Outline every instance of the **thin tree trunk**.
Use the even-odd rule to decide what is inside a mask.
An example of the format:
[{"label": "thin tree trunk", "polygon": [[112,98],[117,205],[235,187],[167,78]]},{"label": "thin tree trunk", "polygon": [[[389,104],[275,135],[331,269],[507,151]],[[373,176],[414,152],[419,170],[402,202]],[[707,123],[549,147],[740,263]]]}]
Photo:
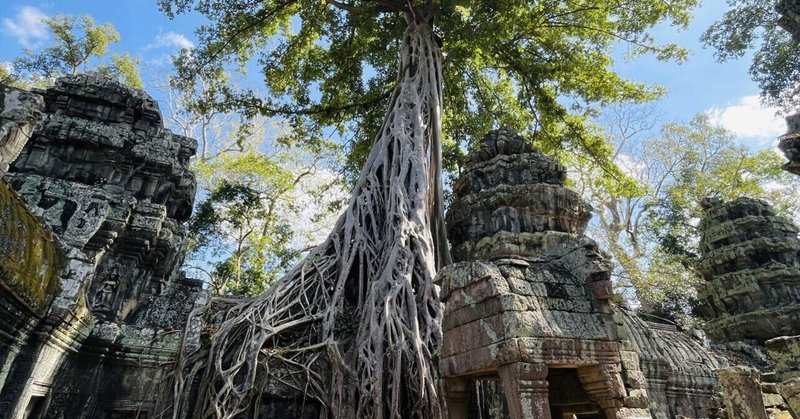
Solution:
[{"label": "thin tree trunk", "polygon": [[431,283],[437,267],[450,263],[443,222],[440,137],[442,97],[441,56],[428,21],[409,13],[401,50],[398,83],[381,128],[344,213],[325,242],[310,253],[308,257],[260,297],[229,310],[208,351],[179,362],[175,410],[177,418],[187,409],[184,372],[201,365],[203,369],[195,416],[230,418],[257,406],[267,382],[282,382],[319,401],[334,417],[385,418],[413,417],[441,418],[441,403],[436,390],[437,367],[431,359],[441,340],[441,308],[436,287]]}]

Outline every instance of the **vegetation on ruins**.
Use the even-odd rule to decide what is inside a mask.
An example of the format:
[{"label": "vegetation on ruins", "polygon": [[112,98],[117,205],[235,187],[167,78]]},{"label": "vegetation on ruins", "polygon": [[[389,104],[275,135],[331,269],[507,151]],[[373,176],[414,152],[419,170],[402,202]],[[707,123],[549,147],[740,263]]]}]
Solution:
[{"label": "vegetation on ruins", "polygon": [[[212,261],[208,273],[212,293],[216,295],[231,295],[254,296],[262,293],[266,287],[291,267],[319,235],[319,220],[326,220],[339,201],[341,188],[338,175],[324,166],[325,154],[298,147],[287,147],[266,141],[260,149],[250,145],[244,150],[215,155],[206,161],[199,160],[193,165],[199,176],[202,195],[190,225],[193,265],[202,270],[199,263]],[[296,215],[307,213],[311,217],[301,226]]]},{"label": "vegetation on ruins", "polygon": [[[61,75],[75,74],[81,71],[94,70],[104,75],[118,79],[129,86],[142,89],[143,85],[138,69],[139,61],[128,54],[111,53],[110,57],[106,57],[109,45],[120,40],[118,32],[110,22],[98,26],[91,16],[56,15],[42,20],[48,28],[53,40],[52,44],[37,51],[26,50],[25,55],[16,59],[13,64],[13,73],[4,69],[0,76],[6,84],[20,83],[24,84],[45,85]],[[99,63],[95,60],[109,58]]]},{"label": "vegetation on ruins", "polygon": [[611,149],[587,128],[584,120],[596,105],[618,100],[647,100],[659,93],[646,85],[624,80],[610,69],[610,48],[619,40],[630,44],[632,54],[652,53],[662,59],[683,59],[684,51],[674,45],[658,45],[646,31],[662,20],[685,26],[693,0],[564,4],[560,2],[409,2],[389,0],[340,2],[296,1],[245,2],[224,0],[161,0],[160,5],[169,16],[193,9],[210,20],[198,30],[199,48],[184,51],[175,63],[184,89],[198,79],[214,80],[229,68],[247,69],[256,58],[267,83],[264,97],[223,84],[214,85],[203,107],[288,118],[294,135],[312,142],[321,139],[326,129],[335,129],[350,139],[350,167],[362,166],[349,204],[327,239],[263,295],[230,309],[209,347],[181,361],[179,368],[200,374],[196,405],[189,407],[187,375],[179,374],[174,407],[176,411],[194,409],[197,415],[229,417],[258,407],[260,393],[269,380],[290,385],[306,384],[300,389],[337,417],[441,417],[433,354],[441,338],[441,306],[431,281],[437,267],[449,263],[442,216],[441,165],[457,163],[456,144],[443,144],[445,138],[470,142],[497,123],[534,134],[543,146],[553,149],[565,146],[586,152],[608,169],[604,173],[622,177],[607,161]]}]

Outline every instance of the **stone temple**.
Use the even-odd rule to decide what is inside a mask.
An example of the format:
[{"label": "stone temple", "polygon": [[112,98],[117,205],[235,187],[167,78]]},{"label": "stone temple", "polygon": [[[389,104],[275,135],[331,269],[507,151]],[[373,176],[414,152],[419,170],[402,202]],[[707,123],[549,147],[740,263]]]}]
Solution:
[{"label": "stone temple", "polygon": [[480,400],[474,400],[476,383],[489,379],[499,380],[506,400],[502,408],[512,417],[562,418],[569,417],[625,418],[714,417],[719,404],[714,398],[718,386],[714,370],[720,367],[720,360],[697,339],[670,326],[646,322],[622,306],[613,305],[609,265],[594,242],[583,235],[590,217],[590,208],[577,193],[564,187],[566,168],[531,148],[529,141],[512,132],[501,130],[489,133],[469,156],[467,165],[454,186],[454,198],[447,216],[448,232],[456,262],[439,273],[445,310],[441,368],[450,417],[491,417],[490,412],[475,412]]},{"label": "stone temple", "polygon": [[0,114],[0,166],[11,165],[0,185],[0,418],[148,418],[154,416],[153,407],[161,378],[175,360],[189,313],[204,297],[201,282],[183,277],[179,269],[184,257],[187,234],[185,223],[191,213],[195,191],[194,176],[186,167],[197,146],[196,141],[165,130],[156,102],[143,92],[132,90],[112,81],[83,75],[62,78],[47,91],[29,92],[6,89],[0,99],[5,107]]},{"label": "stone temple", "polygon": [[[491,131],[469,155],[467,164],[455,183],[447,223],[455,263],[440,270],[437,277],[444,306],[443,343],[437,354],[443,396],[449,418],[607,418],[800,418],[800,247],[796,227],[761,202],[744,198],[725,203],[708,198],[701,228],[705,286],[700,291],[707,335],[640,318],[612,289],[609,263],[595,242],[584,235],[592,209],[565,186],[566,168],[533,148],[529,140],[506,129]],[[197,342],[216,325],[187,322],[190,312],[208,301],[201,283],[181,274],[196,181],[188,167],[197,142],[166,130],[157,104],[148,94],[92,75],[62,77],[52,88],[27,92],[4,87],[0,96],[0,363],[0,418],[166,418],[157,408],[165,377],[174,370],[183,340]],[[302,409],[303,394],[272,395],[259,418],[318,417]]]}]

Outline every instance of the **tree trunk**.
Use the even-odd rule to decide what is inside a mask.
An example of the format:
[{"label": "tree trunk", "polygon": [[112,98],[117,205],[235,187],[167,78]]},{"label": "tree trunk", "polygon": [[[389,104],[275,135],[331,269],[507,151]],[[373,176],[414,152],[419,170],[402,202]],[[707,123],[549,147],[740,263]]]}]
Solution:
[{"label": "tree trunk", "polygon": [[414,417],[441,418],[441,403],[436,389],[437,367],[431,359],[441,341],[441,308],[436,287],[431,283],[437,267],[450,263],[443,222],[440,137],[442,98],[441,56],[428,20],[408,13],[399,64],[399,80],[384,121],[344,213],[325,242],[311,252],[308,257],[260,297],[231,308],[208,350],[180,363],[175,408],[176,417],[187,408],[186,389],[181,388],[185,371],[202,368],[201,382],[194,411],[196,416],[229,418],[256,408],[267,383],[283,382],[318,400],[335,417],[384,418]]}]

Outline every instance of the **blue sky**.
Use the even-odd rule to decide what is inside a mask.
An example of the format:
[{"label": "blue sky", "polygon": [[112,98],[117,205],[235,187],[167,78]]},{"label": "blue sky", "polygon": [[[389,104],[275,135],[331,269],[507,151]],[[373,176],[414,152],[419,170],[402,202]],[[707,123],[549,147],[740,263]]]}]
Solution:
[{"label": "blue sky", "polygon": [[[725,10],[720,0],[708,2],[698,10],[689,29],[682,32],[666,26],[655,29],[656,39],[663,42],[675,42],[691,50],[691,55],[687,62],[680,64],[659,62],[651,58],[640,58],[628,63],[619,58],[614,66],[624,77],[658,84],[667,88],[669,93],[658,105],[664,120],[687,121],[697,112],[710,112],[715,121],[737,133],[740,141],[756,148],[770,147],[784,130],[782,118],[774,116],[774,110],[763,108],[758,99],[758,90],[747,74],[749,58],[721,64],[714,61],[712,51],[701,47],[699,37],[703,30],[720,17]],[[47,33],[39,21],[43,16],[61,13],[78,15],[91,14],[100,23],[111,22],[121,35],[122,41],[111,48],[115,52],[127,52],[142,58],[145,82],[149,82],[168,71],[168,56],[183,46],[192,46],[194,28],[201,22],[198,17],[180,16],[173,20],[166,18],[158,9],[154,0],[64,0],[42,3],[13,0],[4,0],[4,6],[0,12],[0,61],[9,61],[22,54],[23,47],[34,48],[48,44]],[[150,89],[150,93],[158,99],[158,94]]]}]

